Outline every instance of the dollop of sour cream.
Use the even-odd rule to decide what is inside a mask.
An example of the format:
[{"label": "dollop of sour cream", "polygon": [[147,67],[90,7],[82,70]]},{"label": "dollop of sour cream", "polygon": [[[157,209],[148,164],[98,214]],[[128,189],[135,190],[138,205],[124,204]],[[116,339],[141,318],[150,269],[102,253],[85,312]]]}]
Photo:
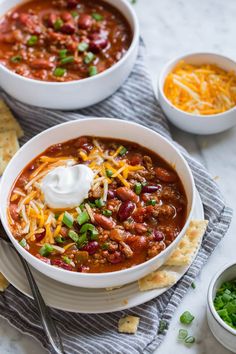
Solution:
[{"label": "dollop of sour cream", "polygon": [[45,203],[50,207],[54,209],[74,208],[81,204],[88,195],[90,189],[92,184],[93,178],[93,172],[90,168],[82,164],[78,164],[73,166],[67,167],[58,167],[51,171],[43,178],[41,186],[42,191],[44,195]]}]

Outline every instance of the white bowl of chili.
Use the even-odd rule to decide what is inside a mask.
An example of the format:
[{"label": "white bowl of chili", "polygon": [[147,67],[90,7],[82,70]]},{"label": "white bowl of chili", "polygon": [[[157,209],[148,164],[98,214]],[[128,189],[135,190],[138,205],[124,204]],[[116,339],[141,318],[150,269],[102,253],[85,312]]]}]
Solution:
[{"label": "white bowl of chili", "polygon": [[[208,289],[208,293],[207,316],[209,326],[213,334],[218,341],[226,348],[236,354],[236,329],[226,323],[226,317],[225,317],[225,321],[221,318],[225,316],[230,316],[227,309],[233,306],[235,307],[235,300],[231,297],[232,293],[227,287],[230,286],[230,282],[234,281],[235,286],[234,287],[233,296],[236,296],[236,263],[231,263],[233,264],[228,264],[218,271],[212,280],[210,284]],[[222,295],[225,302],[221,303],[222,301]],[[230,314],[234,313],[235,317],[235,310]],[[231,317],[227,318],[231,321]],[[235,325],[236,327],[236,323],[234,320]],[[227,312],[224,314],[223,312]]]},{"label": "white bowl of chili", "polygon": [[[158,91],[159,101],[162,108],[167,117],[174,125],[183,130],[192,133],[205,135],[218,133],[231,128],[236,124],[235,113],[236,115],[236,96],[233,92],[233,100],[231,103],[223,90],[223,83],[219,90],[216,87],[217,81],[213,82],[211,87],[209,86],[213,93],[212,97],[209,96],[209,102],[202,102],[204,86],[208,91],[207,80],[211,80],[210,75],[215,75],[216,80],[220,80],[218,73],[215,74],[213,69],[217,66],[219,71],[221,69],[223,74],[228,76],[228,80],[233,80],[232,82],[236,83],[236,61],[219,54],[209,53],[192,53],[174,59],[166,64],[161,73],[158,84]],[[184,95],[184,99],[180,96],[173,96],[175,92],[167,91],[168,80],[172,72],[170,86],[175,79],[176,87],[180,87],[179,94]],[[226,108],[223,108],[221,113],[210,114],[211,111],[222,102],[222,108],[224,103],[224,99],[230,105]],[[183,68],[185,77],[180,77],[179,72],[175,72],[177,67]],[[179,108],[182,107],[189,107],[190,103],[193,105],[192,112]],[[200,71],[202,66],[205,71],[205,77],[200,77]],[[204,110],[196,112],[196,108],[199,104],[203,104],[198,107],[204,107]],[[167,96],[167,92],[173,98],[171,101]],[[190,80],[188,76],[189,73],[193,82],[185,80]],[[208,99],[208,93],[206,92],[206,99]],[[196,75],[195,67],[199,74]],[[234,85],[232,92],[236,89]],[[219,100],[220,93],[222,96]],[[207,65],[211,67],[207,69]],[[175,98],[177,103],[174,103]]]},{"label": "white bowl of chili", "polygon": [[[133,7],[126,0],[105,0],[86,8],[86,2],[77,0],[78,6],[72,9],[70,5],[77,2],[68,0],[68,8],[55,9],[57,14],[60,10],[60,16],[55,21],[51,3],[41,5],[39,0],[32,1],[28,6],[28,1],[21,4],[22,0],[0,0],[0,14],[2,18],[0,26],[0,85],[6,92],[15,98],[27,104],[53,109],[71,110],[87,107],[102,101],[115,92],[127,78],[133,68],[137,55],[139,43],[139,23]],[[35,25],[34,20],[38,13],[40,7],[42,14],[38,15],[39,28]],[[32,16],[27,12],[32,5],[36,15]],[[104,5],[102,14],[96,13]],[[4,16],[10,11],[10,15],[4,21]],[[11,30],[12,26],[17,27],[17,30]],[[19,45],[16,50],[16,44],[19,40]],[[73,16],[76,10],[78,15]],[[67,20],[64,16],[69,16]]]},{"label": "white bowl of chili", "polygon": [[[195,187],[193,177],[190,169],[186,161],[182,156],[170,142],[159,134],[141,125],[117,119],[107,118],[92,118],[90,119],[78,120],[58,125],[47,130],[34,137],[21,148],[13,158],[4,172],[1,183],[0,198],[0,214],[3,225],[8,235],[18,252],[35,268],[46,275],[60,282],[76,286],[92,288],[99,288],[119,286],[133,282],[158,268],[164,263],[185,233],[191,219],[193,208],[195,201]],[[78,138],[78,136],[93,136],[93,131],[96,131],[96,137],[122,140],[133,144],[135,143],[159,156],[159,159],[164,160],[180,180],[185,194],[184,215],[181,208],[177,212],[182,219],[181,227],[178,234],[172,238],[172,242],[157,255],[139,264],[133,263],[130,265],[126,262],[126,269],[117,270],[113,267],[111,271],[91,273],[68,271],[45,263],[27,251],[13,235],[9,222],[9,211],[8,207],[10,202],[12,189],[15,183],[22,171],[22,166],[32,165],[32,161],[38,156],[45,153],[45,149],[47,149],[51,146],[67,141]],[[112,229],[117,217],[112,215]],[[143,252],[146,246],[142,246],[138,252]],[[101,222],[96,217],[95,222]],[[165,183],[171,187],[171,183]]]}]

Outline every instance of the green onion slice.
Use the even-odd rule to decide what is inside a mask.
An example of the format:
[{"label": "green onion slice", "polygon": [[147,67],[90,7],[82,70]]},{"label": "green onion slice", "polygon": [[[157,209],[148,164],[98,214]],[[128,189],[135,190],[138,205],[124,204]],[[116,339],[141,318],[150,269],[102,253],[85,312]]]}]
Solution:
[{"label": "green onion slice", "polygon": [[61,59],[61,63],[62,65],[72,63],[74,62],[74,57],[72,56],[67,56],[69,57],[65,57]]},{"label": "green onion slice", "polygon": [[89,47],[89,44],[85,42],[82,42],[78,44],[78,51],[82,52],[86,51]]},{"label": "green onion slice", "polygon": [[89,223],[87,223],[83,225],[80,230],[80,233],[85,233],[89,232],[90,236],[91,239],[93,240],[97,239],[98,231],[94,225]]},{"label": "green onion slice", "polygon": [[53,75],[57,77],[61,77],[65,75],[66,71],[66,69],[58,67],[54,69],[56,70],[53,71]]},{"label": "green onion slice", "polygon": [[101,199],[96,199],[95,202],[96,207],[98,208],[102,208],[105,204],[103,200]]},{"label": "green onion slice", "polygon": [[103,20],[103,16],[101,14],[97,13],[92,13],[92,18],[96,20],[97,21],[102,21]]},{"label": "green onion slice", "polygon": [[195,341],[195,337],[191,336],[190,336],[186,338],[185,341],[186,344],[193,344]]},{"label": "green onion slice", "polygon": [[62,256],[63,261],[67,264],[71,264],[71,259],[70,258],[66,256]]},{"label": "green onion slice", "polygon": [[25,238],[22,238],[21,242],[20,240],[19,243],[23,248],[25,248],[27,247],[27,242]]},{"label": "green onion slice", "polygon": [[142,184],[140,183],[136,183],[134,187],[135,192],[138,196],[141,192],[142,190]]},{"label": "green onion slice", "polygon": [[45,243],[47,244],[45,244],[40,248],[39,252],[41,256],[45,256],[46,257],[51,254],[54,250],[53,246],[49,244]]},{"label": "green onion slice", "polygon": [[156,200],[154,199],[152,199],[148,201],[147,204],[148,205],[150,205],[155,206],[156,204]]},{"label": "green onion slice", "polygon": [[125,155],[127,151],[127,149],[123,146],[122,146],[120,151],[119,154],[121,156]]},{"label": "green onion slice", "polygon": [[60,235],[55,237],[55,241],[60,244],[60,243],[64,243],[66,241],[65,238],[64,238]]},{"label": "green onion slice", "polygon": [[104,216],[110,217],[112,215],[112,211],[107,209],[102,212]]},{"label": "green onion slice", "polygon": [[93,76],[97,75],[98,71],[97,72],[97,67],[95,66],[90,66],[89,69],[89,76]]},{"label": "green onion slice", "polygon": [[59,51],[59,57],[62,59],[66,57],[67,55],[68,50],[67,49],[63,49]]},{"label": "green onion slice", "polygon": [[180,322],[184,324],[189,324],[193,322],[191,321],[193,321],[195,317],[188,311],[185,311],[180,317]]},{"label": "green onion slice", "polygon": [[87,211],[83,211],[82,213],[78,215],[77,220],[78,224],[81,225],[85,223],[90,220],[89,213],[88,215]]},{"label": "green onion slice", "polygon": [[32,46],[36,44],[38,40],[38,37],[35,35],[33,35],[28,39],[27,44],[28,46]]},{"label": "green onion slice", "polygon": [[68,235],[74,242],[78,242],[79,238],[79,236],[74,230],[70,230],[68,234]]},{"label": "green onion slice", "polygon": [[88,243],[87,234],[86,233],[82,234],[79,238],[77,243],[77,247],[80,248],[84,246]]},{"label": "green onion slice", "polygon": [[18,55],[11,57],[10,61],[11,59],[11,62],[16,63],[18,63],[22,61],[22,56]]},{"label": "green onion slice", "polygon": [[95,56],[92,52],[88,52],[84,58],[84,63],[87,64],[91,63],[95,58]]},{"label": "green onion slice", "polygon": [[107,177],[111,177],[113,174],[113,172],[111,170],[107,169],[106,172]]},{"label": "green onion slice", "polygon": [[66,211],[65,210],[62,221],[67,227],[71,228],[73,225],[74,219],[72,215]]},{"label": "green onion slice", "polygon": [[179,330],[178,339],[181,340],[185,340],[183,339],[187,338],[188,334],[188,331],[185,329],[181,329]]},{"label": "green onion slice", "polygon": [[54,24],[55,25],[53,25],[55,30],[59,30],[62,26],[64,22],[60,19],[57,19]]}]

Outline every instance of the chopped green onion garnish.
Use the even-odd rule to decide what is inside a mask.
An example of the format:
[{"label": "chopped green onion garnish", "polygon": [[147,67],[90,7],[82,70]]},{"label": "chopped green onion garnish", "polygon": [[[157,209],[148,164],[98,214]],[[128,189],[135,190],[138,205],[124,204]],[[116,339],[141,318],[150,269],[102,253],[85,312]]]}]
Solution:
[{"label": "chopped green onion garnish", "polygon": [[63,261],[67,264],[71,264],[71,259],[66,256],[62,256]]},{"label": "chopped green onion garnish", "polygon": [[112,215],[112,211],[110,210],[106,210],[108,209],[105,210],[102,212],[104,216],[107,216],[108,217]]},{"label": "chopped green onion garnish", "polygon": [[11,57],[10,61],[11,59],[11,62],[16,63],[18,63],[22,61],[22,56],[18,55]]},{"label": "chopped green onion garnish", "polygon": [[196,284],[193,282],[191,285],[191,286],[194,290],[196,288]]},{"label": "chopped green onion garnish", "polygon": [[19,243],[23,248],[26,248],[27,244],[27,240],[26,242],[25,238],[22,238],[21,242],[20,240]]},{"label": "chopped green onion garnish", "polygon": [[101,199],[96,199],[95,202],[96,207],[100,208],[104,206],[105,204],[103,200]]},{"label": "chopped green onion garnish", "polygon": [[88,49],[89,45],[89,44],[85,42],[81,42],[80,44],[79,42],[78,49],[81,53],[82,52],[86,51]]},{"label": "chopped green onion garnish", "polygon": [[148,201],[147,204],[148,205],[150,205],[155,206],[156,204],[156,200],[154,199],[152,199]]},{"label": "chopped green onion garnish", "polygon": [[60,236],[57,236],[55,237],[55,241],[60,244],[60,243],[64,243],[65,242],[65,238],[63,238],[63,237],[59,235]]},{"label": "chopped green onion garnish", "polygon": [[181,329],[179,330],[178,339],[183,340],[186,338],[187,338],[188,334],[188,331],[185,329]]},{"label": "chopped green onion garnish", "polygon": [[62,26],[64,22],[60,19],[57,19],[54,24],[55,25],[53,25],[55,30],[59,30]]},{"label": "chopped green onion garnish", "polygon": [[84,59],[84,63],[87,64],[91,63],[95,58],[95,56],[92,52],[88,52],[85,57]]},{"label": "chopped green onion garnish", "polygon": [[111,177],[113,174],[113,172],[111,170],[107,169],[106,172],[107,177]]},{"label": "chopped green onion garnish", "polygon": [[53,252],[54,250],[53,246],[49,244],[45,243],[47,244],[45,244],[40,248],[39,252],[41,256],[47,256]]},{"label": "chopped green onion garnish", "polygon": [[189,324],[193,321],[195,317],[188,311],[185,311],[180,317],[180,322],[184,324]]},{"label": "chopped green onion garnish", "polygon": [[214,306],[218,314],[225,323],[226,323],[233,328],[236,329],[236,279],[234,280],[224,282],[216,292],[216,296],[214,300]]},{"label": "chopped green onion garnish", "polygon": [[63,49],[59,51],[59,57],[62,59],[66,57],[68,50],[67,49]]},{"label": "chopped green onion garnish", "polygon": [[88,240],[87,238],[87,234],[85,233],[83,234],[79,237],[77,244],[77,247],[80,248],[87,244]]},{"label": "chopped green onion garnish", "polygon": [[61,77],[65,75],[66,71],[66,69],[58,67],[54,69],[56,70],[53,71],[53,75],[57,77]]},{"label": "chopped green onion garnish", "polygon": [[191,336],[190,336],[186,338],[184,342],[187,344],[193,344],[195,341],[195,337]]},{"label": "chopped green onion garnish", "polygon": [[164,320],[160,320],[159,324],[158,333],[158,334],[162,334],[167,328],[168,330],[168,325],[166,321]]},{"label": "chopped green onion garnish", "polygon": [[88,202],[89,206],[92,208],[96,207],[95,206],[95,204],[91,202]]},{"label": "chopped green onion garnish", "polygon": [[98,72],[96,66],[90,66],[89,69],[89,76],[93,76],[97,75]]},{"label": "chopped green onion garnish", "polygon": [[135,192],[138,196],[141,192],[142,190],[142,184],[140,183],[136,183],[134,187]]},{"label": "chopped green onion garnish", "polygon": [[38,37],[34,35],[33,35],[28,39],[27,44],[28,46],[32,46],[36,44],[38,40]]},{"label": "chopped green onion garnish", "polygon": [[77,17],[78,15],[79,14],[75,11],[72,11],[71,14],[73,18]]},{"label": "chopped green onion garnish", "polygon": [[71,230],[70,230],[68,234],[68,235],[74,242],[78,242],[79,238],[79,236],[75,231]]},{"label": "chopped green onion garnish", "polygon": [[97,13],[93,13],[92,15],[93,19],[95,19],[97,21],[102,21],[103,20],[103,16],[101,14]]},{"label": "chopped green onion garnish", "polygon": [[82,212],[85,208],[84,204],[81,204],[79,207]]},{"label": "chopped green onion garnish", "polygon": [[97,239],[98,231],[93,224],[87,223],[83,225],[80,230],[80,233],[85,233],[89,232],[90,236],[91,239],[93,240]]},{"label": "chopped green onion garnish", "polygon": [[83,211],[82,213],[78,215],[77,220],[78,224],[81,225],[85,223],[90,220],[89,213],[88,215],[87,211]]},{"label": "chopped green onion garnish", "polygon": [[69,57],[64,57],[66,58],[61,59],[61,63],[62,65],[72,63],[74,62],[74,57],[72,56],[67,56]]},{"label": "chopped green onion garnish", "polygon": [[119,153],[120,156],[122,156],[126,154],[127,150],[123,145]]},{"label": "chopped green onion garnish", "polygon": [[66,211],[65,210],[62,221],[67,227],[71,228],[73,225],[74,219],[72,215]]},{"label": "chopped green onion garnish", "polygon": [[109,248],[109,244],[107,243],[104,243],[104,245],[103,243],[101,247],[103,250],[107,250]]}]

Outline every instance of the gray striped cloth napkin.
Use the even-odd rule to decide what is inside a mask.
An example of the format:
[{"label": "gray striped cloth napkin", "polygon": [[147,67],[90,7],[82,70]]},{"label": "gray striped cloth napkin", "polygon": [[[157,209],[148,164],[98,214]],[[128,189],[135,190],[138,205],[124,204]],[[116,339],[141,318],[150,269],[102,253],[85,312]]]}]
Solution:
[{"label": "gray striped cloth napkin", "polygon": [[[107,314],[89,315],[69,313],[53,309],[52,313],[57,323],[64,345],[67,354],[125,354],[152,353],[160,344],[164,338],[165,332],[158,335],[158,328],[160,320],[164,320],[169,324],[175,310],[218,243],[224,236],[229,226],[232,215],[231,209],[226,206],[218,187],[203,166],[191,158],[185,150],[175,143],[187,160],[192,170],[198,190],[204,205],[205,216],[210,222],[200,250],[194,262],[188,271],[176,285],[159,297],[142,305],[128,310]],[[141,43],[138,59],[131,75],[122,87],[112,96],[105,101],[94,106],[80,111],[67,112],[53,111],[27,106],[11,98],[3,92],[3,97],[17,116],[25,132],[23,143],[36,134],[59,123],[76,119],[82,119],[89,116],[114,117],[137,122],[155,130],[171,140],[167,122],[155,98],[150,80],[144,62],[144,47]],[[34,337],[47,349],[51,351],[38,317],[36,308],[33,301],[10,286],[0,298],[0,316],[6,318],[10,323],[21,331]],[[117,334],[117,324],[120,317],[127,314],[136,315],[141,318],[138,331],[135,335]]]}]

